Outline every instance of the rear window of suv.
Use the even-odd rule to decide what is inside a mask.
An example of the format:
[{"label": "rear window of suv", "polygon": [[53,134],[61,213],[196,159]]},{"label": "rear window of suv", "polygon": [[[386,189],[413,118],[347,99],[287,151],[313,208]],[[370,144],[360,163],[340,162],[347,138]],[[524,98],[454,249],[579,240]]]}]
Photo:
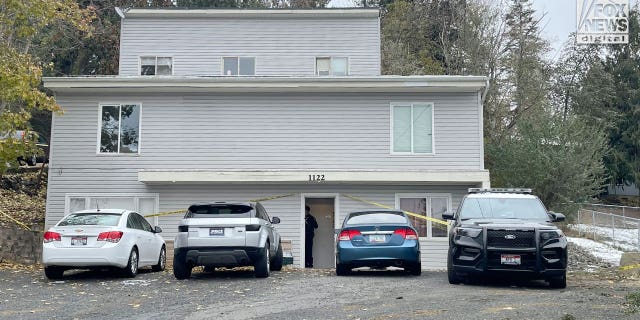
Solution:
[{"label": "rear window of suv", "polygon": [[207,204],[203,205],[194,205],[190,206],[184,218],[207,218],[224,216],[239,217],[248,217],[253,209],[251,206],[245,205],[226,204],[220,205],[214,205]]}]

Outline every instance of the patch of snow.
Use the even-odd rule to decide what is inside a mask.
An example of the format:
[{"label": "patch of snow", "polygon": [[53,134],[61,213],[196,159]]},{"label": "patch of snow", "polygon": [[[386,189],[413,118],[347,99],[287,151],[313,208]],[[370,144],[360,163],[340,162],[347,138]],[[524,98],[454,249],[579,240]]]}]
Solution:
[{"label": "patch of snow", "polygon": [[616,247],[625,251],[638,251],[638,229],[628,229],[618,228],[614,229],[609,227],[596,226],[585,224],[569,224],[568,227],[583,234],[591,235],[595,234],[596,238],[600,237],[599,241],[614,247]]},{"label": "patch of snow", "polygon": [[613,266],[619,266],[621,257],[623,252],[618,250],[610,245],[594,241],[589,239],[581,238],[567,237],[568,241],[586,250],[590,253],[597,258],[601,259]]}]

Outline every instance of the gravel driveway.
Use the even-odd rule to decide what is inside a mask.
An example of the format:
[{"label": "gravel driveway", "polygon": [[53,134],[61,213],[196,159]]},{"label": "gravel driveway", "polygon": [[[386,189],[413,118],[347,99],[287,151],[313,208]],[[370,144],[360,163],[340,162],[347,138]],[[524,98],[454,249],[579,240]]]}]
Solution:
[{"label": "gravel driveway", "polygon": [[195,272],[191,280],[177,281],[170,272],[155,273],[144,270],[134,279],[123,279],[105,272],[79,271],[65,277],[64,281],[47,281],[41,270],[32,268],[14,270],[0,267],[0,319],[104,319],[109,318],[142,319],[252,319],[256,318],[279,319],[533,319],[640,319],[640,314],[629,314],[624,306],[626,294],[640,291],[639,281],[600,280],[593,276],[570,275],[568,288],[563,290],[549,290],[544,282],[531,282],[513,283],[494,280],[462,285],[448,285],[445,272],[424,272],[421,277],[408,276],[401,272],[359,272],[347,277],[337,277],[332,270],[313,270],[285,269],[265,279],[256,279],[250,271],[217,271],[213,273]]}]

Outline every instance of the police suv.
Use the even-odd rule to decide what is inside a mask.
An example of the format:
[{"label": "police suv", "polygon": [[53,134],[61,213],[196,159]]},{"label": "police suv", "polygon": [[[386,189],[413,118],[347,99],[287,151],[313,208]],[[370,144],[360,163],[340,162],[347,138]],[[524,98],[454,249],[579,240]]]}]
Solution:
[{"label": "police suv", "polygon": [[447,264],[448,279],[451,284],[457,284],[464,281],[466,277],[476,274],[515,274],[548,281],[552,288],[566,288],[567,241],[562,231],[551,223],[562,221],[566,218],[563,214],[548,211],[539,198],[531,194],[531,189],[487,189],[471,188],[462,201],[455,214],[448,213],[443,215],[445,219],[454,221],[449,234],[449,248]]}]

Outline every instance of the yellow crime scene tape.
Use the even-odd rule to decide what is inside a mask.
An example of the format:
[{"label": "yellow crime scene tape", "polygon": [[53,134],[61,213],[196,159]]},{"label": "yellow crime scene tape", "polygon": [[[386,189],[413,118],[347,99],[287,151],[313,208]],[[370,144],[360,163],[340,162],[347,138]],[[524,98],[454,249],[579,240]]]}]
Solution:
[{"label": "yellow crime scene tape", "polygon": [[[448,221],[438,219],[415,213],[408,211],[402,211],[410,216],[430,221],[441,225],[448,226]],[[381,204],[376,202],[370,201],[347,194],[340,194],[343,196],[350,199],[361,202],[373,205],[379,207],[392,210],[396,210],[396,208]],[[248,200],[248,202],[261,202],[283,198],[291,196],[298,194],[299,193],[288,193],[290,194],[285,194],[255,199]],[[156,217],[180,213],[184,213],[186,211],[184,210],[178,210],[147,215],[143,216],[147,218]]]},{"label": "yellow crime scene tape", "polygon": [[[443,225],[448,226],[448,222],[447,221],[429,217],[408,211],[402,210],[406,214],[414,217],[419,218]],[[373,205],[383,208],[392,210],[396,210],[398,209],[392,207],[371,201],[366,200],[359,198],[346,194],[341,194],[341,195],[351,199]]]},{"label": "yellow crime scene tape", "polygon": [[633,264],[635,265],[631,265],[619,267],[619,270],[624,271],[633,269],[640,268],[640,264]]},{"label": "yellow crime scene tape", "polygon": [[26,230],[31,231],[31,230],[27,225],[22,222],[19,221],[12,217],[8,214],[2,211],[0,211],[0,213],[8,218]]}]

